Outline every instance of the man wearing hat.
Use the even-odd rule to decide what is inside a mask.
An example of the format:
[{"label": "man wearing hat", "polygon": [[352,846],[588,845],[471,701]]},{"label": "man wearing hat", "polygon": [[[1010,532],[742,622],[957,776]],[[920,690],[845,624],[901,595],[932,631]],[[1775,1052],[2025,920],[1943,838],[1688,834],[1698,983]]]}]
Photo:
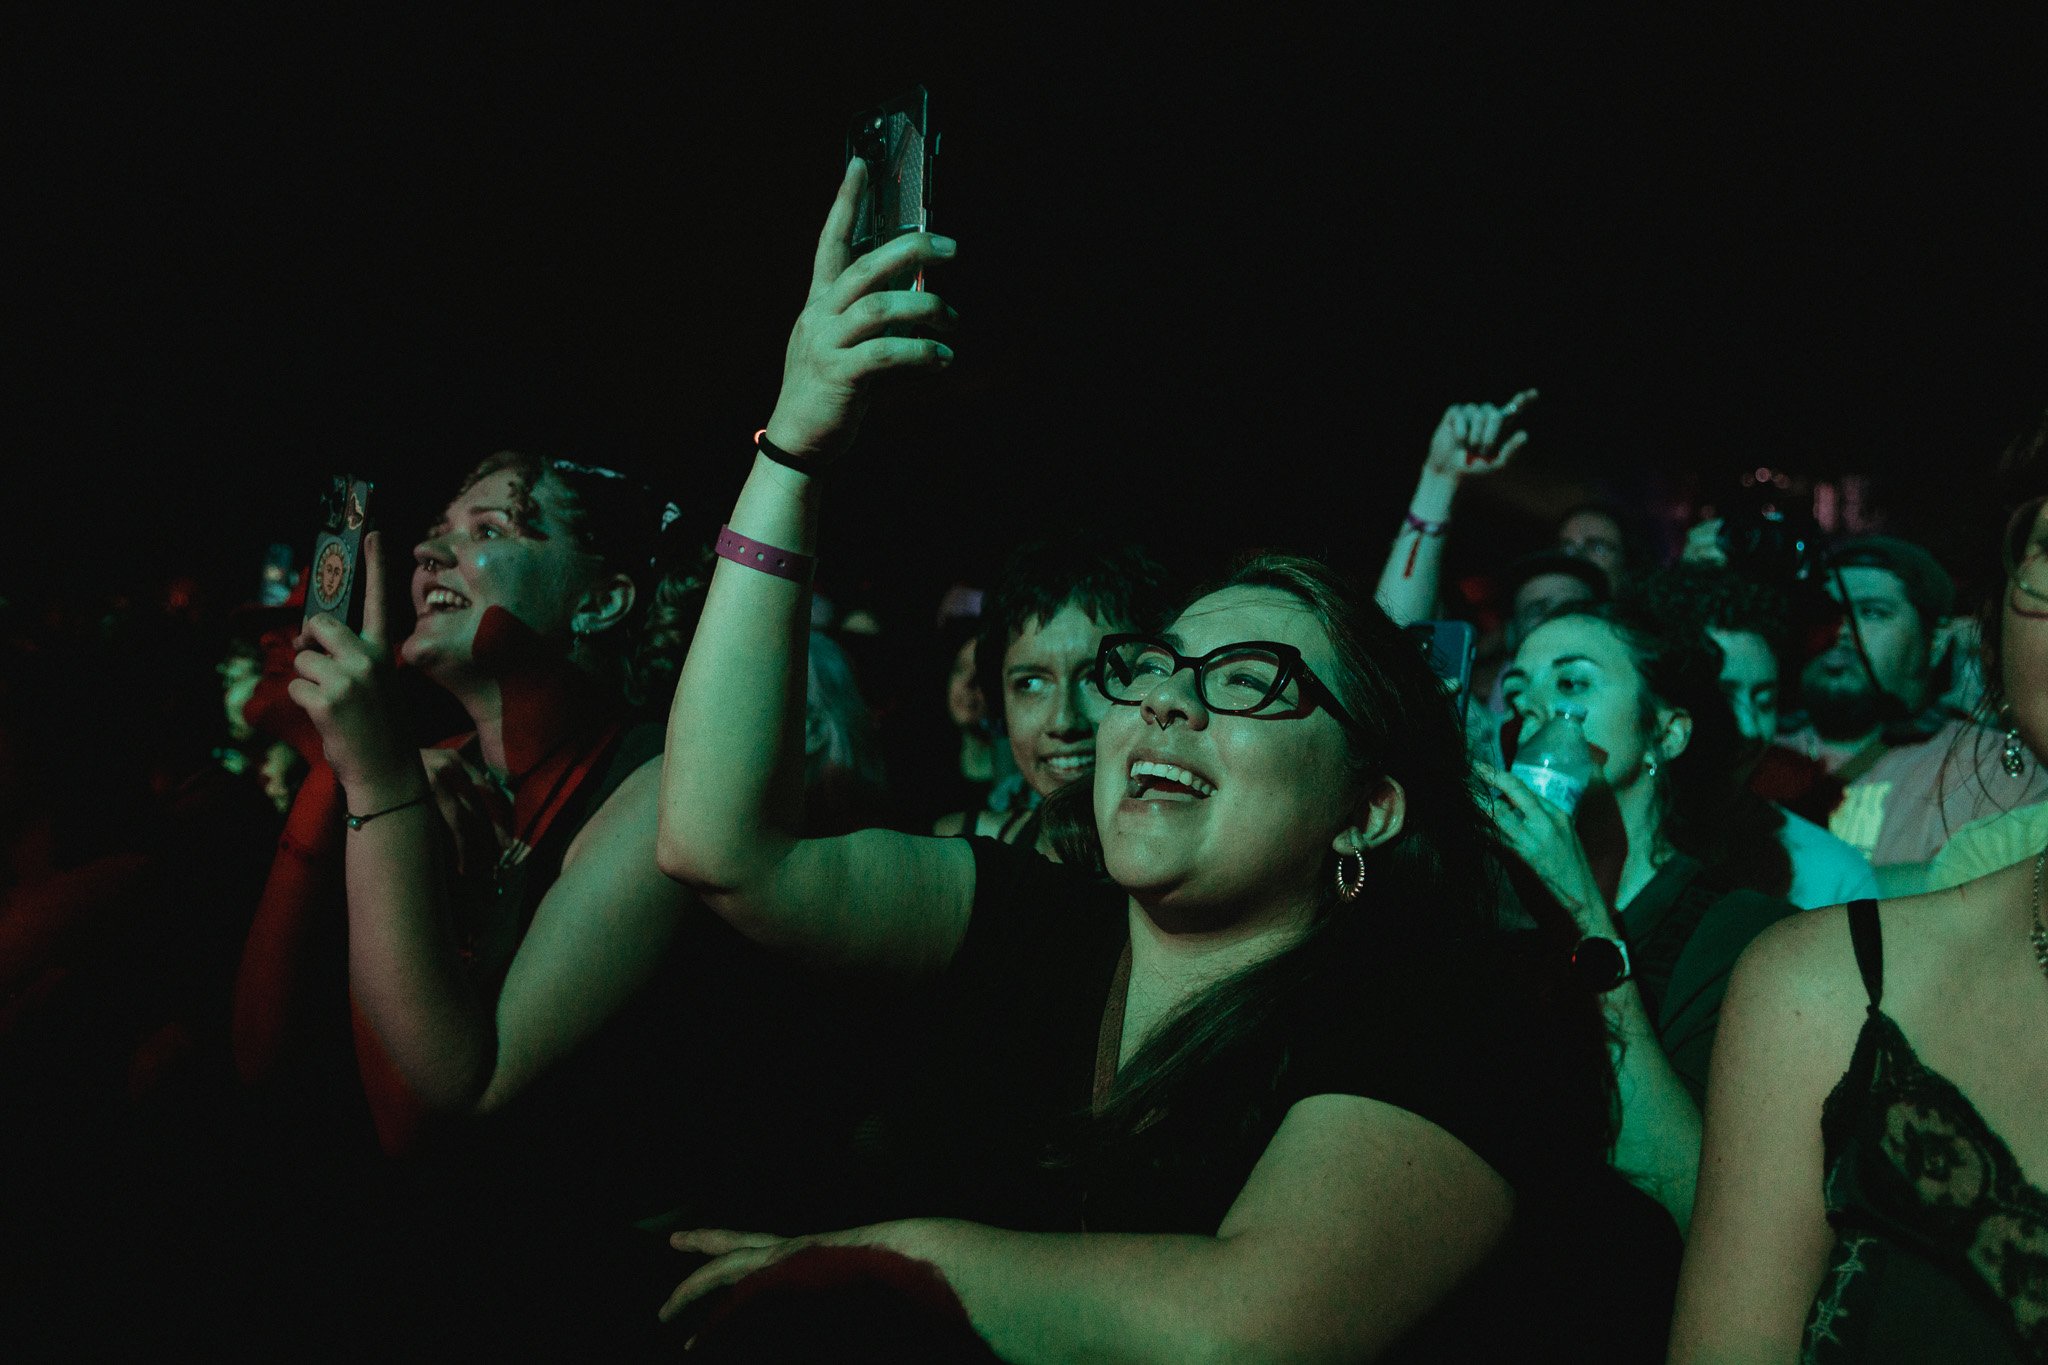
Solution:
[{"label": "man wearing hat", "polygon": [[1832,644],[1805,666],[1800,679],[1807,725],[1781,735],[1779,742],[1821,763],[1844,788],[1829,818],[1829,830],[1868,855],[1888,895],[1917,891],[1926,865],[1952,832],[1979,816],[2044,798],[2048,788],[2036,772],[2015,780],[2000,767],[1998,738],[1983,727],[1939,710],[1937,678],[1951,645],[1949,622],[1956,592],[1950,576],[1923,548],[1893,537],[1865,536],[1844,541],[1831,551],[1828,588],[1844,608],[1845,618]]}]

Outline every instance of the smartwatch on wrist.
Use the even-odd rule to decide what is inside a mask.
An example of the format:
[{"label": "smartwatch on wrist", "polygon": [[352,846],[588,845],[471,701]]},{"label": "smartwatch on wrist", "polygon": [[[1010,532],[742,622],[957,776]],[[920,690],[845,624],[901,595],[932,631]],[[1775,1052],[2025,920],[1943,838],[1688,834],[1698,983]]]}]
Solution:
[{"label": "smartwatch on wrist", "polygon": [[1573,975],[1593,994],[1601,995],[1613,990],[1630,979],[1632,968],[1627,945],[1622,939],[1601,935],[1588,935],[1581,938],[1572,950],[1570,961]]}]

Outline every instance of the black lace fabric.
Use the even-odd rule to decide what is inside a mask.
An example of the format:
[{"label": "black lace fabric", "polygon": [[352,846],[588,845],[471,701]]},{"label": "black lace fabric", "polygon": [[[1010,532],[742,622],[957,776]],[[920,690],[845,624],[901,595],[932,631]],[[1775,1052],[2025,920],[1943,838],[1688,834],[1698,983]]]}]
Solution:
[{"label": "black lace fabric", "polygon": [[1921,1063],[1895,1021],[1873,1005],[1847,1071],[1822,1108],[1826,1208],[1838,1240],[1805,1325],[1802,1362],[1957,1361],[2048,1362],[2048,1193],[2024,1180],[2011,1152],[1954,1084]]}]

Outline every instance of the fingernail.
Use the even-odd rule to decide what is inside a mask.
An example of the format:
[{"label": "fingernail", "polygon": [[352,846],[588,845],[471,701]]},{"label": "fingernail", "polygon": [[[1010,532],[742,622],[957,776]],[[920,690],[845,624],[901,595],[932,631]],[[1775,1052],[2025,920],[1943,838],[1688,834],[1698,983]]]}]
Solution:
[{"label": "fingernail", "polygon": [[942,363],[951,363],[955,355],[951,348],[942,343],[936,343],[936,353]]},{"label": "fingernail", "polygon": [[931,238],[932,248],[937,255],[944,256],[951,256],[957,253],[957,243],[954,239],[934,234]]},{"label": "fingernail", "polygon": [[856,168],[862,165],[862,159],[858,156],[850,158],[845,169],[845,175],[849,176],[853,174]]}]

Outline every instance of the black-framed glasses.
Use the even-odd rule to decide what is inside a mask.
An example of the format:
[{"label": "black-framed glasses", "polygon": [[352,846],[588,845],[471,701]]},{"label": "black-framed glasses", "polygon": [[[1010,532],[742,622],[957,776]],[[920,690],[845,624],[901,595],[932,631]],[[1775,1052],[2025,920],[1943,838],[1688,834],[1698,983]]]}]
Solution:
[{"label": "black-framed glasses", "polygon": [[2002,546],[2003,565],[2009,581],[2028,597],[2048,602],[2048,544],[2035,535],[2035,524],[2048,498],[2034,498],[2017,508],[2008,522]]},{"label": "black-framed glasses", "polygon": [[1302,717],[1319,705],[1350,730],[1363,731],[1323,682],[1311,671],[1297,648],[1280,642],[1250,641],[1227,644],[1198,657],[1185,656],[1158,637],[1138,634],[1111,634],[1101,640],[1094,678],[1098,690],[1113,704],[1139,705],[1166,679],[1183,669],[1193,669],[1197,692],[1208,711],[1233,715],[1264,715],[1270,718]]}]

